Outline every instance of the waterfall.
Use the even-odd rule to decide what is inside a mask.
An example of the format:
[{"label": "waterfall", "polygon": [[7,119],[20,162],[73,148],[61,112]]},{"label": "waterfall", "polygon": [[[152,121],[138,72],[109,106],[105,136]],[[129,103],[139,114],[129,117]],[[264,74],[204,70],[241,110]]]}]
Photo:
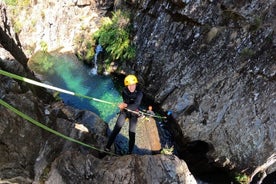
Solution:
[{"label": "waterfall", "polygon": [[95,50],[94,62],[94,66],[89,73],[93,75],[97,75],[97,57],[99,53],[103,51],[103,50],[102,46],[98,44]]}]

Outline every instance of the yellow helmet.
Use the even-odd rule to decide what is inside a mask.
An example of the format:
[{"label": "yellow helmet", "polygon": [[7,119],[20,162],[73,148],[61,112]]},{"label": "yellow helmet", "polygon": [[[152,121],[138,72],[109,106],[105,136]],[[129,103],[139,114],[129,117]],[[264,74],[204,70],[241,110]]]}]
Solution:
[{"label": "yellow helmet", "polygon": [[124,85],[126,86],[134,84],[137,84],[138,82],[138,80],[136,76],[134,75],[127,75],[124,80]]}]

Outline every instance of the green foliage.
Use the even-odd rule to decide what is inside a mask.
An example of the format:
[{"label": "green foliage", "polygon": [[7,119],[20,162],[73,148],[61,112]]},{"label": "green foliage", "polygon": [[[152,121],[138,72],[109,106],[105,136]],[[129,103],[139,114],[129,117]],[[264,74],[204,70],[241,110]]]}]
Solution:
[{"label": "green foliage", "polygon": [[31,4],[31,0],[17,0],[19,6],[29,6]]},{"label": "green foliage", "polygon": [[28,67],[32,70],[40,74],[48,73],[52,73],[53,71],[54,64],[55,62],[55,58],[48,53],[44,51],[38,51],[29,59],[28,63]]},{"label": "green foliage", "polygon": [[109,64],[114,61],[118,61],[120,62],[133,59],[135,56],[135,49],[131,42],[131,32],[130,15],[126,13],[124,13],[120,11],[116,11],[113,15],[111,19],[106,17],[102,19],[102,25],[99,30],[94,33],[93,38],[106,50],[107,54],[107,58],[105,62]]},{"label": "green foliage", "polygon": [[252,49],[248,48],[244,48],[241,52],[241,57],[245,59],[251,58],[254,54],[254,51]]},{"label": "green foliage", "polygon": [[4,0],[5,3],[9,6],[15,6],[17,4],[17,0]]},{"label": "green foliage", "polygon": [[14,32],[16,33],[20,33],[20,31],[21,31],[23,26],[21,22],[17,21],[14,21],[13,19]]},{"label": "green foliage", "polygon": [[254,17],[253,21],[250,26],[249,31],[256,31],[261,27],[262,23],[262,19],[260,17],[256,16],[257,17]]},{"label": "green foliage", "polygon": [[79,60],[83,61],[88,64],[90,63],[94,56],[95,52],[95,42],[94,40],[90,40],[86,38],[84,34],[79,34],[81,35],[76,35],[74,38],[74,45],[76,45],[76,46],[75,50],[77,51],[76,54]]},{"label": "green foliage", "polygon": [[249,178],[246,174],[242,173],[236,173],[235,176],[236,183],[237,182],[240,184],[248,184],[249,182]]},{"label": "green foliage", "polygon": [[40,44],[40,46],[43,52],[47,52],[48,50],[48,46],[46,42],[45,41],[41,41]]},{"label": "green foliage", "polygon": [[30,0],[4,0],[5,3],[9,6],[26,6],[30,5]]},{"label": "green foliage", "polygon": [[87,43],[86,41],[86,45],[85,43],[87,51],[85,56],[84,57],[85,60],[89,61],[93,59],[95,53],[94,50],[94,46],[93,48],[94,43],[88,41]]},{"label": "green foliage", "polygon": [[24,24],[24,22],[20,21],[20,13],[24,8],[29,6],[31,4],[31,0],[4,0],[7,5],[7,6],[11,6],[11,11],[12,15],[13,15],[11,20],[14,30],[15,33],[19,33],[21,31]]},{"label": "green foliage", "polygon": [[81,60],[88,63],[92,61],[95,53],[95,44],[94,40],[90,41],[85,40],[83,36],[79,35],[81,36],[76,36],[74,41],[78,46],[76,50],[77,50],[77,57]]},{"label": "green foliage", "polygon": [[41,175],[39,179],[39,183],[45,183],[46,180],[47,182],[47,180],[49,176],[48,176],[51,170],[51,166],[49,163],[43,170]]},{"label": "green foliage", "polygon": [[53,91],[53,96],[56,101],[59,101],[63,99],[60,97],[60,92],[56,91],[54,93]]},{"label": "green foliage", "polygon": [[165,146],[163,149],[162,147],[161,154],[172,155],[174,150],[174,146],[170,147],[167,146],[169,145],[165,145]]}]

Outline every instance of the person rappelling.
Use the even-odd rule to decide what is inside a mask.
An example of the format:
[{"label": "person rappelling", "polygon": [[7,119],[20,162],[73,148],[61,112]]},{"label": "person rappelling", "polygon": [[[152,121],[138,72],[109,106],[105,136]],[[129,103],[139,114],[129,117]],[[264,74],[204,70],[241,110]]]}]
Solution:
[{"label": "person rappelling", "polygon": [[127,75],[124,80],[124,84],[125,86],[122,91],[122,94],[123,102],[118,105],[120,112],[114,128],[110,135],[107,143],[105,147],[105,151],[110,151],[111,146],[114,142],[116,137],[119,133],[124,124],[126,119],[128,118],[129,120],[129,141],[128,154],[131,154],[133,150],[135,143],[135,141],[136,127],[139,115],[139,107],[141,103],[143,96],[143,95],[142,91],[137,88],[138,78],[134,75]]},{"label": "person rappelling", "polygon": [[[116,137],[120,131],[124,124],[126,119],[129,118],[129,146],[128,153],[132,153],[135,143],[136,126],[138,121],[138,117],[148,117],[162,119],[166,120],[167,118],[166,116],[162,116],[156,115],[152,110],[150,106],[147,112],[141,111],[139,109],[143,96],[142,91],[137,88],[138,81],[136,75],[129,75],[125,77],[124,82],[125,87],[123,88],[122,93],[123,102],[119,104],[101,99],[96,98],[88,96],[78,93],[43,83],[8,72],[0,69],[0,75],[4,75],[11,78],[25,82],[30,84],[48,89],[70,95],[90,100],[97,102],[119,107],[120,111],[116,124],[109,138],[104,150],[95,147],[81,142],[77,140],[73,140],[73,139],[53,130],[52,130],[41,123],[36,121],[32,119],[26,115],[11,107],[0,99],[0,105],[6,106],[14,111],[20,116],[28,120],[38,126],[46,130],[66,139],[71,141],[96,150],[107,153],[111,155],[117,155],[110,152],[111,145],[112,145]],[[149,127],[155,124],[151,123]],[[158,136],[158,132],[156,135]]]}]

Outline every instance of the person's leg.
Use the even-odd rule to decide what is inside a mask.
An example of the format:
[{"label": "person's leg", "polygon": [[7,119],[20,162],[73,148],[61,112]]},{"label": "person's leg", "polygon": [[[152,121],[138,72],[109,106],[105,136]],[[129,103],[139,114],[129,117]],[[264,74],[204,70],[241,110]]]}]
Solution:
[{"label": "person's leg", "polygon": [[115,126],[110,136],[109,137],[106,147],[108,149],[110,149],[111,146],[115,140],[116,137],[120,131],[125,122],[126,116],[127,115],[123,112],[121,112],[118,118]]},{"label": "person's leg", "polygon": [[129,122],[130,120],[129,124],[130,122],[129,127],[129,146],[128,153],[131,154],[133,150],[135,143],[136,128],[137,122],[137,116],[131,116]]},{"label": "person's leg", "polygon": [[129,145],[128,154],[131,154],[133,150],[135,143],[135,137],[136,133],[134,132],[129,131]]}]

